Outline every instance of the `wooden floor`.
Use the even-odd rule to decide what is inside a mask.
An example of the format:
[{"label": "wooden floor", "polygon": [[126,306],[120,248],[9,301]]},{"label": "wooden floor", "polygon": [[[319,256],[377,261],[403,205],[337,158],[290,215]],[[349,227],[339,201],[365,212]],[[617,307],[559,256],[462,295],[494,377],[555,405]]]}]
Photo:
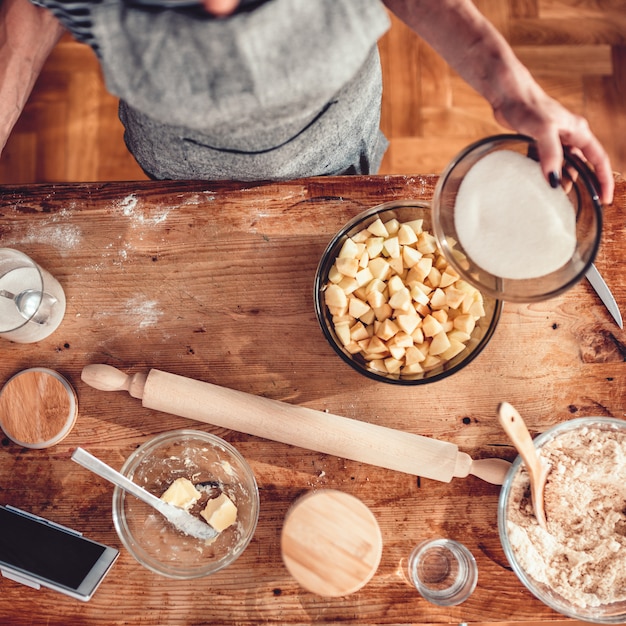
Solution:
[{"label": "wooden floor", "polygon": [[[574,111],[586,116],[610,153],[615,171],[626,173],[626,0],[476,0],[477,5],[498,27],[546,90]],[[95,57],[88,48],[66,36],[54,50],[0,160],[0,183],[13,183],[142,179],[146,177],[125,149],[115,99],[106,92]],[[474,140],[504,130],[494,122],[489,106],[448,68],[444,62],[402,24],[393,19],[392,29],[380,42],[384,76],[382,129],[391,141],[380,173],[439,173],[458,150]]]}]

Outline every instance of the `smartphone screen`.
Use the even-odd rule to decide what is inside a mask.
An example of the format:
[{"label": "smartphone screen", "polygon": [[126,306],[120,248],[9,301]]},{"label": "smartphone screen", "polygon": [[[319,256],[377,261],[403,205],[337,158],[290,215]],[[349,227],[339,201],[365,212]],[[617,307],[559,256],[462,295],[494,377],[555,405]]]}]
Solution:
[{"label": "smartphone screen", "polygon": [[88,539],[75,532],[43,519],[15,509],[0,506],[0,568],[5,576],[16,579],[13,575],[17,574],[19,581],[25,584],[39,584],[62,592],[82,600],[89,599],[119,554],[118,550]]}]

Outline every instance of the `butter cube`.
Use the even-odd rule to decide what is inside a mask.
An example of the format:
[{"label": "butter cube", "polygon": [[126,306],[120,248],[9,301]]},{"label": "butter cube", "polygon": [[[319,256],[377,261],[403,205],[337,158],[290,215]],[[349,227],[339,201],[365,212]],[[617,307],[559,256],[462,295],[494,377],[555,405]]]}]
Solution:
[{"label": "butter cube", "polygon": [[224,492],[219,497],[209,500],[205,508],[199,513],[216,531],[221,532],[230,526],[236,521],[237,515],[237,507],[228,497]]},{"label": "butter cube", "polygon": [[182,477],[176,479],[161,496],[161,500],[180,508],[187,509],[193,505],[200,497],[200,493],[189,479]]}]

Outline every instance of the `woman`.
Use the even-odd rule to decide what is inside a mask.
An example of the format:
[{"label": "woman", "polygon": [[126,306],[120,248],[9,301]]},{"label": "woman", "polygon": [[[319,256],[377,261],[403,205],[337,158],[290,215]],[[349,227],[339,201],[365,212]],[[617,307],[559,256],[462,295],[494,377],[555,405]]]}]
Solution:
[{"label": "woman", "polygon": [[[101,62],[108,89],[120,98],[120,114],[128,147],[145,171],[154,178],[238,179],[243,180],[282,179],[320,175],[376,172],[387,144],[379,129],[382,82],[376,42],[390,25],[383,3],[376,0],[205,0],[196,6],[171,9],[172,0],[103,0],[92,2],[37,0],[5,0],[1,6],[0,61],[0,144],[2,148],[25,104],[42,65],[65,28],[93,47]],[[492,24],[467,0],[385,0],[384,4],[436,50],[471,85],[490,102],[498,123],[536,138],[544,176],[555,188],[560,182],[562,143],[578,150],[595,169],[602,188],[602,202],[612,202],[614,180],[608,156],[584,119],[568,111],[543,91]]]}]

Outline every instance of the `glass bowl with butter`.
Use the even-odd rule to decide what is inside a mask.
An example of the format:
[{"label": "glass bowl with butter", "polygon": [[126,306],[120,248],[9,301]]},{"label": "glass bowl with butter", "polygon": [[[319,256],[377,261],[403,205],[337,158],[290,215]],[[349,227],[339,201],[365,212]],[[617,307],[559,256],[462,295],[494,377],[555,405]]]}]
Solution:
[{"label": "glass bowl with butter", "polygon": [[123,474],[151,493],[175,505],[185,509],[214,528],[218,532],[215,539],[205,541],[194,538],[176,529],[159,513],[131,495],[116,487],[113,494],[113,519],[115,528],[123,544],[137,561],[153,572],[175,579],[191,579],[210,575],[232,564],[246,549],[255,532],[259,514],[259,493],[254,473],[245,459],[231,444],[216,436],[202,431],[185,429],[163,433],[146,442],[130,455],[120,470]]},{"label": "glass bowl with butter", "polygon": [[417,200],[397,200],[375,206],[360,213],[342,227],[330,241],[318,265],[314,283],[315,312],[322,331],[331,346],[341,358],[359,373],[376,381],[409,386],[435,382],[460,371],[475,359],[488,344],[500,319],[502,303],[493,297],[484,294],[459,276],[444,258],[433,235],[430,203]]},{"label": "glass bowl with butter", "polygon": [[498,530],[505,555],[517,577],[533,595],[554,610],[570,618],[594,623],[617,624],[626,622],[626,513],[624,509],[626,498],[626,421],[614,418],[598,417],[584,417],[565,421],[547,430],[532,441],[542,460],[549,468],[544,496],[547,525],[545,529],[538,524],[531,501],[528,473],[520,457],[515,460],[501,489],[498,508]]},{"label": "glass bowl with butter", "polygon": [[445,257],[460,275],[483,292],[501,300],[517,302],[536,302],[554,297],[566,291],[582,279],[596,256],[600,243],[602,227],[602,206],[599,199],[599,184],[594,173],[582,159],[565,147],[560,184],[553,189],[542,173],[535,141],[525,135],[503,134],[485,138],[470,145],[456,155],[439,178],[433,196],[433,229]]}]

